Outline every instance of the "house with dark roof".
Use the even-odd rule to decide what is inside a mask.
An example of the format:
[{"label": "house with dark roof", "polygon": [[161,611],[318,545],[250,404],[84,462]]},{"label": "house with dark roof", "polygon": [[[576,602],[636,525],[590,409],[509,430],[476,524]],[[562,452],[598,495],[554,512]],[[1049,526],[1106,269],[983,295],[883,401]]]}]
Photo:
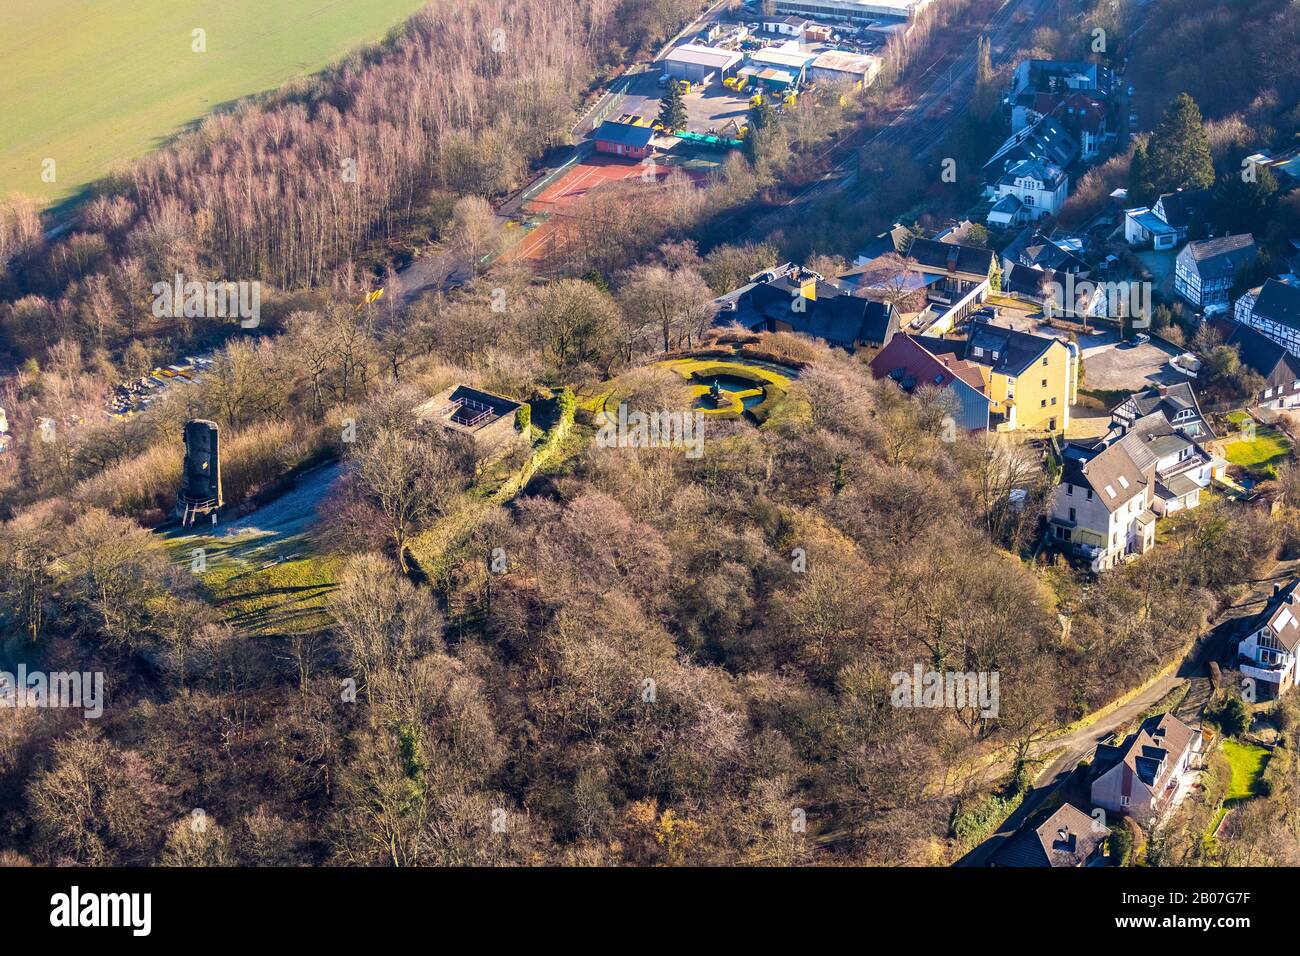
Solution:
[{"label": "house with dark roof", "polygon": [[1080,158],[1086,161],[1094,159],[1099,155],[1104,144],[1114,136],[1109,131],[1109,105],[1104,97],[1091,92],[1075,91],[1061,97],[1051,112],[1078,142],[1080,147]]},{"label": "house with dark roof", "polygon": [[1154,823],[1179,803],[1188,790],[1193,772],[1201,768],[1203,757],[1203,734],[1170,713],[1152,715],[1142,722],[1138,729],[1117,745],[1104,744],[1097,747],[1093,762],[1093,775],[1090,794],[1092,803],[1110,813],[1130,816],[1143,823]]},{"label": "house with dark roof", "polygon": [[1007,99],[1012,102],[1024,92],[1062,93],[1066,91],[1089,91],[1101,96],[1109,96],[1113,90],[1114,78],[1112,70],[1101,64],[1084,61],[1026,59],[1019,62],[1013,71]]},{"label": "house with dark roof", "polygon": [[1072,275],[1079,279],[1087,278],[1091,270],[1082,257],[1084,244],[1082,239],[1071,235],[1051,233],[1032,227],[1025,227],[1002,252],[1002,268],[1007,271],[1015,264]]},{"label": "house with dark roof", "polygon": [[1061,167],[1041,159],[1024,159],[1009,166],[992,184],[992,195],[996,201],[986,217],[988,224],[1002,228],[1026,222],[1031,222],[1056,213],[1065,202],[1068,191],[1068,177]]},{"label": "house with dark roof", "polygon": [[752,331],[788,331],[815,337],[849,351],[862,347],[880,347],[888,344],[899,328],[899,314],[891,304],[854,293],[852,289],[791,262],[758,276],[737,292],[720,300],[715,323],[726,325],[737,323]]},{"label": "house with dark roof", "polygon": [[651,143],[655,133],[649,126],[606,120],[593,133],[591,137],[598,152],[635,159],[644,159],[652,153]]},{"label": "house with dark roof", "polygon": [[1209,189],[1180,189],[1173,192],[1161,194],[1152,208],[1156,215],[1164,222],[1175,230],[1178,243],[1201,238],[1207,226],[1206,218],[1211,202],[1211,193]]},{"label": "house with dark roof", "polygon": [[1117,125],[1114,118],[1113,75],[1110,69],[1102,65],[1078,61],[1052,61],[1026,60],[1017,65],[1006,100],[1013,134],[1032,126],[1048,115],[1056,118],[1079,143],[1081,159],[1091,160],[1100,154],[1104,144],[1116,138],[1112,128]]},{"label": "house with dark roof", "polygon": [[957,428],[969,432],[987,432],[990,421],[990,400],[984,393],[985,384],[979,367],[950,353],[938,355],[931,352],[916,338],[905,334],[895,336],[870,362],[870,368],[875,379],[888,378],[909,394],[926,387],[951,392],[955,407],[953,415]]},{"label": "house with dark roof", "polygon": [[1297,681],[1297,649],[1300,645],[1300,595],[1296,594],[1300,577],[1285,585],[1275,585],[1272,595],[1264,608],[1245,625],[1244,634],[1238,644],[1239,668],[1243,676],[1255,682],[1256,700],[1274,700],[1292,687]]},{"label": "house with dark roof", "polygon": [[1157,250],[1175,249],[1190,238],[1200,238],[1205,229],[1205,213],[1210,203],[1209,189],[1185,190],[1162,194],[1151,207],[1134,207],[1125,210],[1125,240],[1133,248],[1149,246]]},{"label": "house with dark roof", "polygon": [[1045,300],[1053,295],[1053,283],[1058,282],[1056,273],[1052,270],[1015,263],[1003,272],[1001,284],[1001,294],[1024,300],[1041,306]]},{"label": "house with dark roof", "polygon": [[945,331],[954,327],[981,305],[988,293],[997,270],[997,260],[991,249],[940,240],[918,238],[913,241],[908,250],[908,262],[920,274],[930,280],[926,287],[926,297],[942,318],[929,326],[931,331]]},{"label": "house with dark roof", "polygon": [[905,255],[914,237],[911,229],[899,223],[894,223],[890,228],[876,237],[857,253],[855,266],[862,266],[884,255],[891,254]]},{"label": "house with dark roof", "polygon": [[1300,287],[1270,277],[1261,287],[1243,294],[1237,301],[1234,312],[1237,321],[1257,330],[1284,348],[1293,356],[1300,356]]},{"label": "house with dark roof", "polygon": [[1058,433],[1069,427],[1069,407],[1077,400],[1078,346],[1053,336],[1045,336],[995,325],[981,314],[969,323],[967,339],[963,340],[922,337],[921,344],[937,356],[952,353],[980,367],[986,379],[985,393],[991,401],[992,425],[996,431],[1030,430]]},{"label": "house with dark roof", "polygon": [[1258,404],[1267,408],[1282,410],[1300,407],[1300,359],[1292,355],[1283,347],[1259,331],[1220,315],[1210,322],[1225,344],[1236,348],[1241,361],[1264,379],[1265,387],[1256,399]]},{"label": "house with dark roof", "polygon": [[1202,413],[1195,393],[1189,381],[1165,385],[1158,385],[1147,390],[1133,393],[1111,411],[1111,427],[1123,433],[1139,419],[1157,412],[1162,413],[1173,428],[1188,438],[1202,443],[1212,441],[1217,438]]},{"label": "house with dark roof", "polygon": [[1256,261],[1257,253],[1253,236],[1247,233],[1189,242],[1178,254],[1175,266],[1174,292],[1207,315],[1227,311],[1231,305],[1231,289],[1238,275]]},{"label": "house with dark roof", "polygon": [[1133,460],[1143,469],[1149,464],[1154,466],[1156,482],[1150,505],[1156,516],[1167,516],[1181,510],[1188,510],[1199,505],[1201,491],[1209,486],[1215,473],[1222,473],[1227,463],[1214,457],[1201,442],[1190,437],[1172,424],[1162,410],[1154,410],[1129,424],[1115,428],[1105,437],[1104,442],[1123,444]]},{"label": "house with dark roof", "polygon": [[994,857],[990,865],[997,867],[1080,867],[1105,865],[1104,849],[1110,830],[1098,820],[1066,801],[1034,830],[1026,829],[1017,834]]},{"label": "house with dark roof", "polygon": [[1045,116],[1033,125],[1011,135],[983,166],[985,182],[994,183],[1011,167],[1028,160],[1039,160],[1066,171],[1079,157],[1079,144],[1061,122],[1052,116]]},{"label": "house with dark roof", "polygon": [[1098,572],[1114,567],[1127,554],[1144,553],[1154,545],[1156,516],[1153,509],[1156,487],[1155,461],[1149,458],[1141,465],[1133,456],[1131,446],[1123,442],[1087,444],[1070,441],[1062,451],[1062,472],[1049,515],[1049,533],[1057,547],[1083,557],[1093,571]]}]

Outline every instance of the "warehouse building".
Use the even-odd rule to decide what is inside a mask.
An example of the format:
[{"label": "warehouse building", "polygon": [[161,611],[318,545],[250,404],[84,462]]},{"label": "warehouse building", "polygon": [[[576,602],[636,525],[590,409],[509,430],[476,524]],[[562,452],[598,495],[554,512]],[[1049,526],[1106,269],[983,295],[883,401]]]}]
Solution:
[{"label": "warehouse building", "polygon": [[854,86],[869,87],[874,81],[881,69],[881,59],[875,56],[834,51],[830,51],[821,54],[810,64],[809,77],[813,83],[848,83]]},{"label": "warehouse building", "polygon": [[662,60],[666,74],[676,80],[685,80],[694,85],[705,86],[730,74],[743,60],[743,56],[738,52],[689,43],[675,48]]},{"label": "warehouse building", "polygon": [[889,20],[909,21],[921,10],[928,6],[931,0],[776,0],[775,12],[818,19],[835,19],[862,22]]},{"label": "warehouse building", "polygon": [[747,72],[757,78],[768,79],[773,75],[781,74],[784,82],[780,85],[796,86],[801,85],[807,79],[806,72],[808,66],[818,55],[799,51],[797,42],[777,47],[771,47],[752,52],[742,73]]}]

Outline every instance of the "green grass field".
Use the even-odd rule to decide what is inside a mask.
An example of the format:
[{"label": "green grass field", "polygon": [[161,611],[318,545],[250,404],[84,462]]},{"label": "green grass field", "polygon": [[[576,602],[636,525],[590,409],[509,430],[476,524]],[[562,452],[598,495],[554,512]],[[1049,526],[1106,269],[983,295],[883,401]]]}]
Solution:
[{"label": "green grass field", "polygon": [[1254,796],[1257,784],[1263,774],[1264,766],[1269,756],[1269,751],[1262,747],[1226,739],[1222,743],[1222,747],[1231,767],[1232,773],[1231,784],[1224,801],[1235,801],[1247,799]]},{"label": "green grass field", "polygon": [[1291,453],[1291,444],[1284,432],[1270,426],[1262,425],[1257,427],[1254,441],[1237,441],[1228,443],[1225,447],[1225,455],[1231,464],[1238,465],[1257,475],[1266,475],[1279,464],[1287,459]]},{"label": "green grass field", "polygon": [[[0,6],[0,64],[4,65],[0,94],[0,196],[19,191],[48,204],[66,200],[115,166],[145,154],[217,107],[253,93],[273,89],[292,76],[315,73],[359,45],[376,40],[422,6],[424,0],[6,0]],[[206,53],[192,52],[192,30],[206,31]],[[56,182],[42,181],[43,160],[56,160]]]}]

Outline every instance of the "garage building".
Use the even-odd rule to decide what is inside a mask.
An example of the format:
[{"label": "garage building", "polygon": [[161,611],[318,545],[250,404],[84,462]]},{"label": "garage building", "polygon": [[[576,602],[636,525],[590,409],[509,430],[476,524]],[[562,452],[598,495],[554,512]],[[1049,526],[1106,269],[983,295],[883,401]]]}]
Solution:
[{"label": "garage building", "polygon": [[688,81],[694,85],[708,82],[715,78],[719,79],[730,74],[743,59],[741,53],[696,44],[688,43],[674,49],[663,60],[665,72],[674,79]]}]

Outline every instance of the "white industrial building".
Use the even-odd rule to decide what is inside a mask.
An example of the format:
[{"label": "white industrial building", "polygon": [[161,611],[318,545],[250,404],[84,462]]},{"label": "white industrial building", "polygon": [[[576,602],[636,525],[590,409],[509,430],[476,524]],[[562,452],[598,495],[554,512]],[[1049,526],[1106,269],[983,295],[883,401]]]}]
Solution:
[{"label": "white industrial building", "polygon": [[929,5],[932,0],[776,0],[776,12],[821,20],[828,19],[850,20],[859,22],[886,19],[910,20],[922,9]]},{"label": "white industrial building", "polygon": [[691,43],[674,48],[662,61],[666,73],[674,79],[687,81],[693,84],[706,84],[730,74],[743,60],[742,53]]}]

